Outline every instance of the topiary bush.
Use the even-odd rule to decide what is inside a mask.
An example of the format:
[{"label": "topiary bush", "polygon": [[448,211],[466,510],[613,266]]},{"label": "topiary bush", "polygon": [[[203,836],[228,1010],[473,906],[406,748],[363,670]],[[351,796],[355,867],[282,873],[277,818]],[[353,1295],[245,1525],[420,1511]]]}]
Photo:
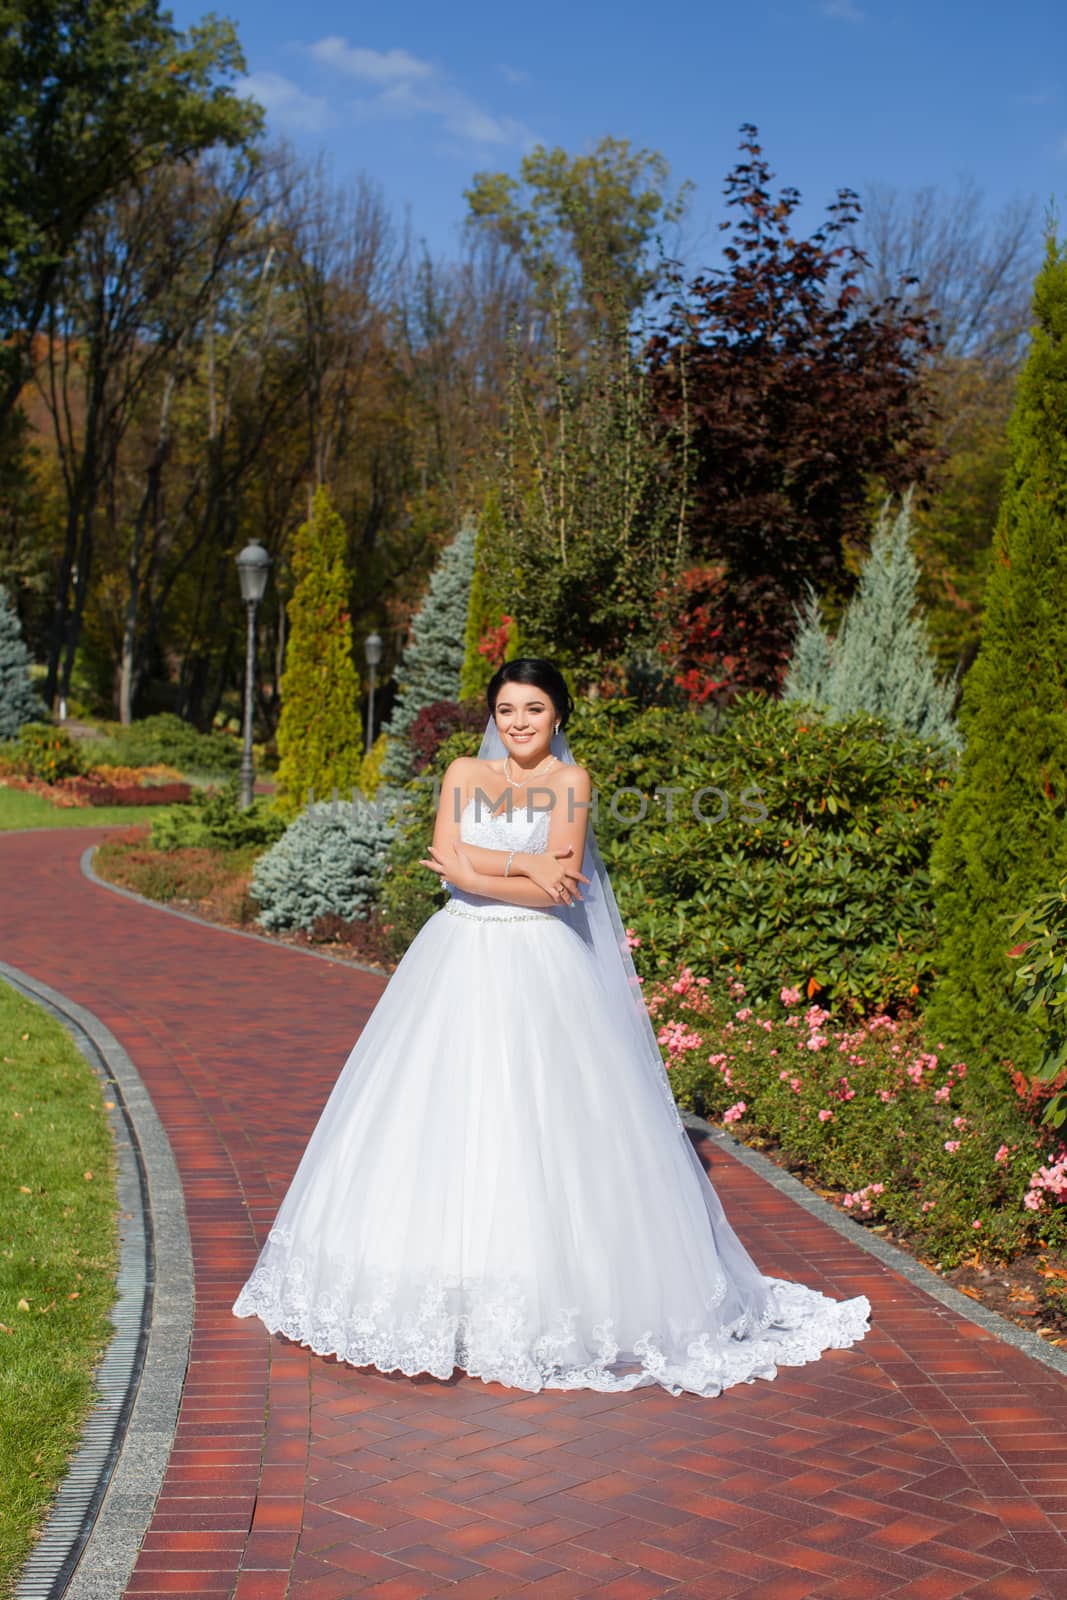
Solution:
[{"label": "topiary bush", "polygon": [[387,850],[396,825],[384,803],[337,802],[318,802],[308,807],[285,831],[281,838],[256,863],[250,888],[260,908],[258,920],[267,930],[312,929],[318,919],[331,914],[346,921],[366,916],[376,897],[385,867]]}]

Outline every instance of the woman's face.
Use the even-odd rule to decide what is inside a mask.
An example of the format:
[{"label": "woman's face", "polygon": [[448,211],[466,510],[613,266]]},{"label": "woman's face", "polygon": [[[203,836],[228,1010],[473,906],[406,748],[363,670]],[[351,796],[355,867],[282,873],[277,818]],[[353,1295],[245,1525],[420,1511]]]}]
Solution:
[{"label": "woman's face", "polygon": [[497,729],[506,748],[523,766],[533,767],[548,756],[557,713],[551,698],[535,686],[518,683],[505,683],[497,698],[494,715]]}]

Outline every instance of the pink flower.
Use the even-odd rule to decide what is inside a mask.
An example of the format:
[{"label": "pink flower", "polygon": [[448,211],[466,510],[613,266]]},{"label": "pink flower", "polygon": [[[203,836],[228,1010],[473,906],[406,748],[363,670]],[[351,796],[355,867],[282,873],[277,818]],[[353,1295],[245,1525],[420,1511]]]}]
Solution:
[{"label": "pink flower", "polygon": [[634,949],[639,947],[642,942],[640,937],[630,928],[624,929],[626,942],[629,949]]},{"label": "pink flower", "polygon": [[886,1104],[895,1103],[897,1096],[889,1090],[883,1089],[878,1091],[879,1098]]},{"label": "pink flower", "polygon": [[825,1108],[818,1111],[818,1120],[824,1123],[835,1118],[832,1110],[826,1109]]},{"label": "pink flower", "polygon": [[818,1033],[811,1033],[806,1042],[807,1048],[812,1051],[817,1051],[825,1047],[828,1041],[826,1036]]},{"label": "pink flower", "polygon": [[936,1103],[943,1103],[949,1099],[951,1091],[947,1085],[936,1090],[933,1098]]},{"label": "pink flower", "polygon": [[1009,1148],[1006,1144],[1002,1143],[995,1154],[994,1161],[999,1164],[1003,1164],[1007,1161],[1009,1154]]},{"label": "pink flower", "polygon": [[739,1121],[746,1110],[746,1105],[743,1101],[739,1101],[724,1112],[722,1119],[724,1123],[730,1124]]},{"label": "pink flower", "polygon": [[746,1022],[753,1014],[752,1009],[746,1006],[738,1010],[735,1014],[737,1021]]},{"label": "pink flower", "polygon": [[799,1003],[801,999],[801,991],[799,987],[791,987],[785,986],[780,991],[780,999],[783,1005],[788,1006],[794,1005]]},{"label": "pink flower", "polygon": [[936,1202],[934,1201],[924,1201],[922,1204],[921,1209],[924,1214],[934,1209]]},{"label": "pink flower", "polygon": [[953,1125],[957,1130],[961,1131],[965,1129],[967,1125],[967,1120],[964,1116],[960,1115],[953,1119]]},{"label": "pink flower", "polygon": [[800,1079],[796,1077],[790,1078],[790,1086],[794,1093],[800,1094],[802,1085]]},{"label": "pink flower", "polygon": [[943,1147],[946,1152],[954,1154],[960,1148],[961,1140],[948,1140],[944,1142]]},{"label": "pink flower", "polygon": [[982,1222],[978,1219],[975,1219],[972,1223],[972,1229],[976,1230],[980,1230],[982,1226]]},{"label": "pink flower", "polygon": [[1043,1196],[1037,1191],[1028,1191],[1023,1198],[1023,1204],[1025,1208],[1034,1211],[1043,1209],[1044,1205]]}]

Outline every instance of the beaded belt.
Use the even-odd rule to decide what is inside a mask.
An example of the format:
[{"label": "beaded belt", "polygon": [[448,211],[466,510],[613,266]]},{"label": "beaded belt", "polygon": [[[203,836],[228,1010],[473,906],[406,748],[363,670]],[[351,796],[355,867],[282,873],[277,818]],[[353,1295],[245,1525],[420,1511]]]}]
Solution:
[{"label": "beaded belt", "polygon": [[482,922],[490,921],[509,922],[532,920],[543,922],[555,920],[550,910],[539,911],[535,910],[497,913],[471,909],[458,903],[455,899],[450,899],[443,908],[451,914]]}]

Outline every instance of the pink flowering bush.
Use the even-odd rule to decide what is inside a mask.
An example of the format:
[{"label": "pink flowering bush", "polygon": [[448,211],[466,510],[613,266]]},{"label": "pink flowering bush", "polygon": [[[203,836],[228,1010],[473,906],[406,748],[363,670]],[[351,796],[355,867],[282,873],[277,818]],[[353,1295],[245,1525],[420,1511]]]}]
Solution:
[{"label": "pink flowering bush", "polygon": [[991,1096],[970,1081],[966,1065],[925,1040],[919,1021],[878,1014],[843,1024],[818,1004],[806,1004],[799,988],[783,985],[770,1004],[756,1004],[737,975],[714,984],[685,967],[674,977],[645,985],[645,996],[678,1102],[748,1136],[761,1136],[780,1146],[786,1160],[840,1193],[843,1206],[856,1219],[910,1236],[925,1256],[950,1266],[979,1248],[990,1257],[1005,1259],[1030,1246],[1067,1247],[1067,1147],[1056,1132],[1034,1124],[1022,1097]]}]

